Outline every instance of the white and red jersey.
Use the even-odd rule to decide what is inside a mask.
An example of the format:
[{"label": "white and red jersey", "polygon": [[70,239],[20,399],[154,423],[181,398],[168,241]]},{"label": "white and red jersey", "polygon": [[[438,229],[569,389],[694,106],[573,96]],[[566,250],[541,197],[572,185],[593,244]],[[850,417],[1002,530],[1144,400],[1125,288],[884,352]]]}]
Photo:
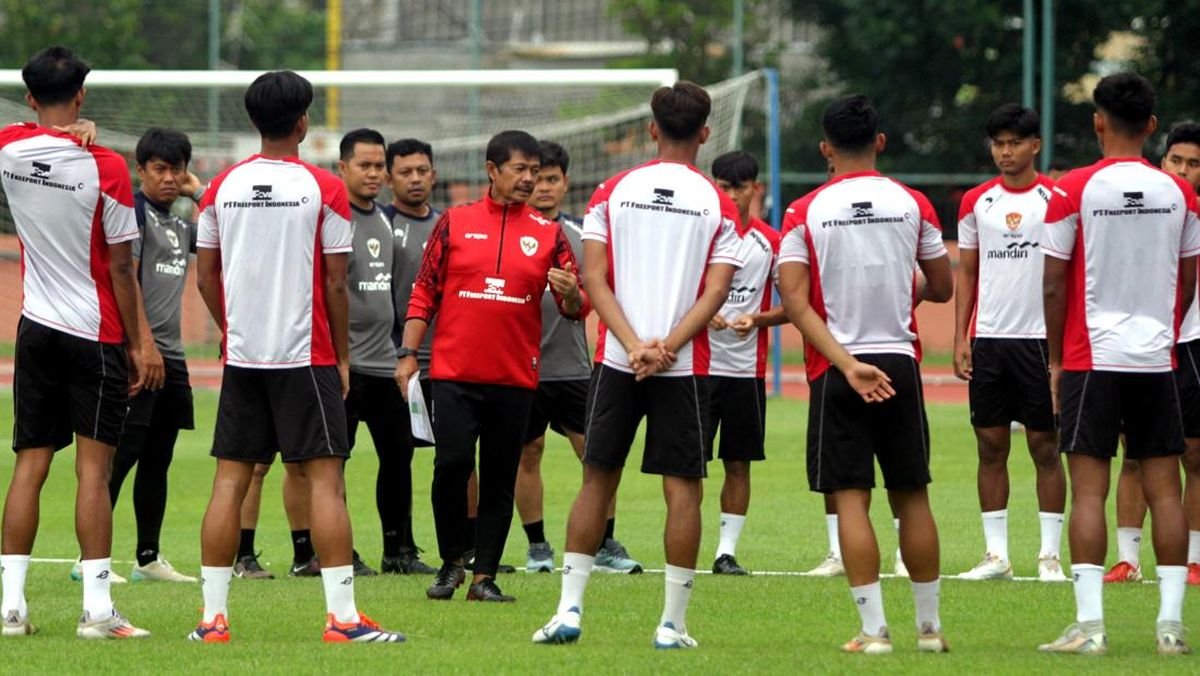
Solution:
[{"label": "white and red jersey", "polygon": [[1054,182],[1040,173],[1034,182],[1020,190],[1007,188],[999,176],[970,190],[963,196],[960,206],[958,228],[959,248],[978,250],[978,272],[975,305],[970,324],[970,337],[1001,338],[1045,338],[1045,328],[1042,297],[1043,259],[1040,247],[1047,205]]},{"label": "white and red jersey", "polygon": [[[591,198],[584,221],[582,239],[604,242],[607,246],[609,284],[634,332],[644,340],[665,338],[702,294],[708,265],[720,263],[741,267],[742,242],[737,233],[739,216],[735,203],[695,167],[683,163],[655,160],[619,174],[599,185]],[[695,338],[678,351],[675,363],[659,376],[708,375],[710,362],[708,331],[700,331]],[[606,326],[601,321],[595,361],[630,373],[627,352],[618,340],[608,339]]]},{"label": "white and red jersey", "polygon": [[0,129],[0,178],[14,221],[21,246],[22,314],[30,320],[79,337],[104,343],[122,343],[126,335],[113,290],[108,246],[138,238],[129,171],[122,156],[101,146],[82,147],[76,138],[27,122]]},{"label": "white and red jersey", "polygon": [[1162,171],[1139,158],[1110,158],[1065,174],[1054,187],[1046,216],[1046,236],[1041,247],[1046,255],[1069,261],[1066,284],[1066,310],[1063,341],[1063,369],[1078,371],[1162,372],[1172,370],[1179,317],[1177,295],[1179,259],[1200,254],[1200,224],[1195,191],[1185,180]]},{"label": "white and red jersey", "polygon": [[[921,358],[915,314],[916,296],[915,272],[917,261],[934,259],[948,254],[942,241],[939,220],[930,202],[923,194],[874,171],[841,175],[791,204],[785,214],[779,264],[798,262],[810,266],[810,306],[825,320],[833,337],[851,353],[899,353]],[[806,345],[806,369],[810,382],[821,376],[831,366],[827,359],[813,348]]]},{"label": "white and red jersey", "polygon": [[[743,266],[735,272],[728,297],[718,314],[730,322],[742,315],[769,311],[772,302],[771,284],[775,259],[779,251],[780,235],[761,219],[753,218],[742,229]],[[743,339],[731,328],[717,331],[709,329],[709,341],[711,353],[709,374],[732,377],[765,377],[768,342],[768,331],[756,327]]]},{"label": "white and red jersey", "polygon": [[296,158],[270,159],[256,154],[217,176],[203,196],[197,232],[197,247],[221,250],[224,352],[226,363],[242,367],[267,369],[336,364],[324,296],[324,254],[348,253],[353,248],[349,205],[343,182],[332,174]]}]

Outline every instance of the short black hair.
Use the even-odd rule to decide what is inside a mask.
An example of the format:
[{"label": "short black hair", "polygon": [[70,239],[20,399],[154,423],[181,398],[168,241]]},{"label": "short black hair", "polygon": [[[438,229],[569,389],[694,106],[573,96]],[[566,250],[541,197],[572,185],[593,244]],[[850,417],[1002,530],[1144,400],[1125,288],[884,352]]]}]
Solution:
[{"label": "short black hair", "polygon": [[498,167],[509,161],[514,152],[519,152],[531,158],[541,159],[541,150],[537,139],[527,132],[518,130],[507,130],[497,134],[490,139],[485,154],[485,159]]},{"label": "short black hair", "polygon": [[750,153],[738,150],[726,153],[716,158],[712,165],[711,171],[714,178],[736,186],[748,182],[758,181],[759,165],[757,159]]},{"label": "short black hair", "polygon": [[1035,110],[1016,103],[1006,103],[994,110],[987,119],[985,127],[988,139],[995,139],[1001,132],[1009,132],[1014,134],[1019,138],[1025,138],[1040,137],[1040,117]]},{"label": "short black hair", "polygon": [[1169,152],[1172,146],[1179,144],[1191,144],[1200,146],[1200,124],[1192,121],[1184,121],[1175,124],[1170,129],[1167,136],[1164,152]]},{"label": "short black hair", "polygon": [[570,156],[563,146],[553,141],[539,141],[541,160],[541,168],[559,167],[564,175],[568,174],[570,162]]},{"label": "short black hair", "polygon": [[822,127],[826,140],[838,150],[852,153],[862,151],[868,148],[874,143],[878,133],[878,115],[870,99],[863,94],[853,94],[838,98],[827,105],[822,115]]},{"label": "short black hair", "polygon": [[138,166],[144,166],[153,159],[158,159],[170,165],[175,166],[181,165],[185,167],[190,163],[192,152],[192,146],[187,135],[177,130],[156,127],[147,130],[138,141],[135,152],[135,159]]},{"label": "short black hair", "polygon": [[313,100],[313,88],[310,82],[294,71],[270,71],[261,75],[247,88],[244,97],[245,107],[253,124],[263,137],[269,139],[281,139],[292,133],[297,123],[306,113]]},{"label": "short black hair", "polygon": [[32,56],[22,68],[22,77],[32,98],[41,105],[52,105],[68,102],[83,88],[84,80],[92,68],[71,50],[61,46],[51,46]]},{"label": "short black hair", "polygon": [[711,112],[711,98],[704,88],[693,82],[682,80],[669,87],[665,86],[656,90],[652,96],[651,103],[652,114],[660,132],[669,139],[677,141],[688,141],[694,139],[704,127]]},{"label": "short black hair", "polygon": [[415,154],[425,154],[429,160],[431,165],[433,164],[433,153],[431,145],[418,139],[412,138],[406,138],[395,141],[386,147],[386,168],[390,174],[395,157],[403,157]]},{"label": "short black hair", "polygon": [[371,145],[386,146],[385,140],[381,133],[375,130],[367,128],[359,128],[346,133],[341,140],[339,148],[341,161],[349,161],[353,157],[355,150],[355,146],[360,143]]},{"label": "short black hair", "polygon": [[1136,73],[1127,71],[1106,76],[1100,80],[1094,91],[1093,100],[1097,108],[1108,116],[1117,132],[1126,136],[1138,136],[1144,131],[1153,113],[1156,101],[1156,95],[1152,85],[1147,79]]}]

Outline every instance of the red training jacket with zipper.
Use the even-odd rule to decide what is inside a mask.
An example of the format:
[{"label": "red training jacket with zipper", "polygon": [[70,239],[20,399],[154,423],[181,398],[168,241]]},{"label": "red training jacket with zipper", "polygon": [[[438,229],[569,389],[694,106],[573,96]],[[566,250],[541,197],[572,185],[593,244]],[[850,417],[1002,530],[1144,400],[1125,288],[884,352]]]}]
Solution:
[{"label": "red training jacket with zipper", "polygon": [[[572,250],[559,225],[525,204],[500,204],[487,195],[482,200],[445,210],[431,233],[412,292],[406,318],[431,321],[436,313],[439,322],[432,342],[431,379],[503,385],[533,389],[537,387],[542,329],[540,297],[548,286],[547,274],[552,267],[563,268],[569,263],[578,272]],[[573,319],[581,319],[590,311],[590,302],[580,288],[582,304],[577,314],[563,312],[563,297],[550,286],[561,313]]]}]

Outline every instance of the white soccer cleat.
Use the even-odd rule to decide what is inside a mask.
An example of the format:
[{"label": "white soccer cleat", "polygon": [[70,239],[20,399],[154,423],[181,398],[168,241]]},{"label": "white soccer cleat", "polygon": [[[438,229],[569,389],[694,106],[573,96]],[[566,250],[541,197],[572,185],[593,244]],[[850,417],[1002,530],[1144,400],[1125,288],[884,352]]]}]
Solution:
[{"label": "white soccer cleat", "polygon": [[1107,650],[1107,638],[1102,620],[1078,623],[1068,626],[1061,636],[1051,643],[1041,645],[1037,648],[1040,652],[1099,656],[1105,654]]},{"label": "white soccer cleat", "polygon": [[1159,655],[1185,655],[1193,653],[1191,647],[1183,640],[1184,628],[1181,622],[1167,621],[1158,622],[1156,629],[1157,651]]},{"label": "white soccer cleat", "polygon": [[557,614],[544,626],[533,633],[532,640],[534,644],[565,644],[577,642],[581,635],[581,613],[577,607],[572,607],[566,612]]},{"label": "white soccer cleat", "polygon": [[1011,580],[1013,576],[1011,564],[1008,560],[1000,558],[990,553],[986,553],[982,561],[970,570],[959,575],[958,579],[974,581],[1000,579]]},{"label": "white soccer cleat", "polygon": [[922,625],[918,634],[917,647],[919,652],[938,653],[944,653],[949,652],[949,646],[940,629],[935,629],[930,622]]},{"label": "white soccer cleat", "polygon": [[883,627],[878,635],[872,635],[862,632],[840,647],[843,652],[869,655],[888,654],[893,653],[893,646],[887,628]]},{"label": "white soccer cleat", "polygon": [[1043,582],[1064,582],[1068,580],[1062,568],[1061,562],[1058,556],[1049,555],[1040,557],[1038,562],[1039,580]]},{"label": "white soccer cleat", "polygon": [[845,573],[844,565],[840,557],[831,551],[819,565],[805,573],[805,575],[819,577],[834,577],[844,575]]},{"label": "white soccer cleat", "polygon": [[0,636],[26,636],[36,634],[37,628],[29,621],[28,614],[23,617],[17,609],[13,609],[5,616],[2,628],[0,628]]},{"label": "white soccer cleat", "polygon": [[82,615],[77,628],[77,637],[84,639],[100,640],[111,639],[134,639],[150,637],[150,631],[136,627],[127,619],[114,609],[109,616],[93,620],[86,610]]},{"label": "white soccer cleat", "polygon": [[694,648],[698,647],[698,642],[689,636],[686,630],[678,631],[671,622],[666,622],[659,626],[656,630],[653,640],[654,649],[681,649]]},{"label": "white soccer cleat", "polygon": [[130,577],[134,582],[143,581],[163,581],[189,583],[194,583],[198,582],[197,578],[185,575],[175,570],[171,564],[160,555],[155,560],[144,566],[135,566]]}]

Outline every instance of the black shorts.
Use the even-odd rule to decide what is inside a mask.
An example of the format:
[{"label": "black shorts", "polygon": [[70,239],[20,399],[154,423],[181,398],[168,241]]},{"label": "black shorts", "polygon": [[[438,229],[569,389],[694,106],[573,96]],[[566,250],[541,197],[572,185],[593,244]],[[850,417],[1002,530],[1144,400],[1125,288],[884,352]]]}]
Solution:
[{"label": "black shorts", "polygon": [[1176,350],[1178,366],[1175,372],[1183,418],[1184,436],[1189,439],[1200,439],[1200,340],[1178,344]]},{"label": "black shorts", "polygon": [[[391,443],[412,445],[411,423],[407,405],[394,378],[351,372],[349,392],[344,402],[348,434],[348,445],[351,450],[355,447],[359,422],[365,422],[372,433],[373,440],[378,444],[382,441],[375,437],[375,431],[380,431],[385,439]],[[391,450],[376,448],[377,452]]]},{"label": "black shorts", "polygon": [[586,408],[590,379],[540,382],[536,390],[524,441],[527,444],[545,435],[547,427],[564,436],[569,432],[582,435],[585,427]]},{"label": "black shorts", "polygon": [[1182,414],[1174,372],[1134,373],[1103,371],[1064,371],[1060,384],[1060,450],[1108,459],[1116,456],[1119,437],[1123,434],[1125,438],[1125,455],[1130,460],[1183,454],[1185,447]]},{"label": "black shorts", "polygon": [[322,457],[349,457],[345,411],[338,372],[335,366],[311,366],[283,369],[255,369],[226,365],[223,374],[212,453],[216,458],[266,464],[272,463],[276,449],[284,462],[296,462]]},{"label": "black shorts", "polygon": [[718,451],[720,459],[726,461],[757,461],[765,459],[765,378],[711,376],[707,378],[710,402],[710,421],[707,438],[706,452],[708,461],[712,459],[718,427],[721,439]]},{"label": "black shorts", "polygon": [[144,390],[129,401],[129,411],[125,421],[126,425],[150,426],[153,421],[162,426],[189,430],[194,429],[194,413],[193,396],[186,361],[177,359],[164,359],[166,377],[163,388],[156,391]]},{"label": "black shorts", "polygon": [[611,469],[623,468],[643,416],[648,420],[641,471],[650,474],[685,477],[706,477],[705,442],[707,435],[709,406],[705,378],[694,376],[655,376],[637,383],[633,375],[601,364],[594,370],[589,391],[583,462]]},{"label": "black shorts", "polygon": [[890,490],[910,490],[930,484],[929,459],[930,446],[920,373],[916,360],[904,354],[856,354],[860,361],[877,366],[889,375],[896,394],[885,402],[867,404],[850,386],[841,372],[831,368],[811,383],[811,389],[807,439],[807,464],[810,489],[824,494],[845,489],[870,489],[875,487],[875,461],[877,457],[886,488]]},{"label": "black shorts", "polygon": [[71,444],[75,434],[115,446],[119,439],[128,407],[128,370],[126,353],[122,345],[101,343],[59,331],[23,317],[19,321],[13,384],[14,404],[13,450],[50,447],[57,451]]},{"label": "black shorts", "polygon": [[1055,425],[1050,390],[1046,340],[1034,338],[976,338],[972,344],[972,378],[969,383],[970,413],[972,425],[977,428],[1007,427],[1014,421],[1020,422],[1028,429],[1036,431],[1054,431]]}]

